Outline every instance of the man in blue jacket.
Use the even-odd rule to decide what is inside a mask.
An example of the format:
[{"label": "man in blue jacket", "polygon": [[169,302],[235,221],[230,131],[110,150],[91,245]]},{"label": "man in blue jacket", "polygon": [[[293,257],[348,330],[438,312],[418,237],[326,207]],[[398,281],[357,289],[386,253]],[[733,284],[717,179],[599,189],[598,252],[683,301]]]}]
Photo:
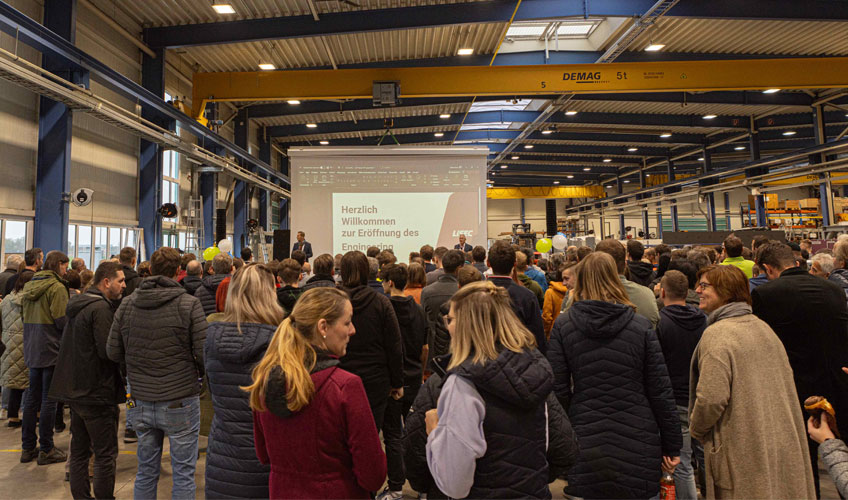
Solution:
[{"label": "man in blue jacket", "polygon": [[305,233],[302,231],[298,231],[297,236],[297,240],[293,246],[292,251],[302,251],[306,256],[307,261],[312,258],[313,254],[311,244],[305,240]]}]

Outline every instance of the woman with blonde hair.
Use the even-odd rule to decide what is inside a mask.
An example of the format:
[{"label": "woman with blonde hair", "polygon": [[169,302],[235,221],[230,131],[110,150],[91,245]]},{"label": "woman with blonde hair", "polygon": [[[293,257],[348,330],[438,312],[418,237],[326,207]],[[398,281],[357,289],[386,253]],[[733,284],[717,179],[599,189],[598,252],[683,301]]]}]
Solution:
[{"label": "woman with blonde hair", "polygon": [[276,299],[274,274],[263,264],[248,264],[237,271],[231,280],[223,312],[216,314],[218,320],[209,324],[204,352],[208,385],[214,411],[207,454],[205,490],[207,498],[237,497],[248,498],[268,498],[269,468],[257,460],[253,439],[253,419],[247,395],[240,387],[251,383],[251,370],[264,354],[276,329],[285,314]]},{"label": "woman with blonde hair", "polygon": [[659,494],[661,466],[670,472],[679,461],[682,437],[670,380],[658,340],[649,320],[635,313],[635,308],[622,285],[613,258],[605,252],[594,252],[581,260],[577,268],[572,306],[558,317],[554,324],[547,354],[554,373],[554,391],[571,418],[580,446],[579,460],[569,474],[568,494],[586,498],[651,498]]},{"label": "woman with blonde hair", "polygon": [[386,476],[386,461],[361,378],[339,368],[339,358],[345,355],[349,339],[356,332],[352,322],[353,308],[347,295],[338,289],[323,287],[309,290],[299,298],[290,314],[277,329],[263,358],[253,370],[251,384],[244,388],[249,394],[250,406],[253,410],[255,449],[260,462],[271,465],[269,498],[370,498],[382,485]]},{"label": "woman with blonde hair", "polygon": [[508,291],[490,282],[475,282],[462,287],[450,300],[450,310],[444,321],[451,336],[451,353],[436,409],[426,410],[426,459],[436,487],[450,498],[551,498],[548,485],[572,463],[576,446],[563,410],[552,396],[552,374],[550,365],[536,347],[535,338],[513,312]]}]

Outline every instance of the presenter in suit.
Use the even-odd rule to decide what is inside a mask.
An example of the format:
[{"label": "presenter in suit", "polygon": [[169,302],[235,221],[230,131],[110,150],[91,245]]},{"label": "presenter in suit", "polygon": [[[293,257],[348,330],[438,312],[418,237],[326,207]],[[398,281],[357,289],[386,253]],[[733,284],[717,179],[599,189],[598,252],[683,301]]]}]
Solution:
[{"label": "presenter in suit", "polygon": [[471,245],[466,243],[466,237],[464,234],[460,234],[459,237],[459,243],[454,246],[454,249],[458,249],[463,251],[464,252],[469,252],[473,249]]},{"label": "presenter in suit", "polygon": [[305,241],[305,233],[302,231],[298,231],[296,238],[297,238],[297,242],[293,246],[292,252],[299,250],[305,253],[307,261],[312,258],[313,254],[310,242]]}]

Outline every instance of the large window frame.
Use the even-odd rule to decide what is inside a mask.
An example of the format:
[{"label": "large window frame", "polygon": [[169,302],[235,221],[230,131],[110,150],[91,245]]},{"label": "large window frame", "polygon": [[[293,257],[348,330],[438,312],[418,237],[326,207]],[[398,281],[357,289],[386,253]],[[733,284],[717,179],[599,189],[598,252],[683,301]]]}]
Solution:
[{"label": "large window frame", "polygon": [[[129,246],[135,248],[139,254],[139,239],[140,229],[135,227],[85,223],[72,221],[68,228],[68,258],[84,258],[87,268],[94,270],[102,260],[108,259],[113,255],[117,255],[122,248]],[[98,255],[97,246],[102,247]],[[119,243],[115,247],[113,243]],[[87,243],[87,247],[83,246]]]},{"label": "large window frame", "polygon": [[[7,255],[18,254],[22,256],[27,249],[32,247],[34,222],[30,219],[10,216],[0,216],[0,264],[2,264],[2,269],[5,269]],[[8,248],[7,233],[9,230],[9,223],[13,223],[16,226],[21,223],[25,224],[24,229],[24,246],[21,252],[9,251],[14,249]]]}]

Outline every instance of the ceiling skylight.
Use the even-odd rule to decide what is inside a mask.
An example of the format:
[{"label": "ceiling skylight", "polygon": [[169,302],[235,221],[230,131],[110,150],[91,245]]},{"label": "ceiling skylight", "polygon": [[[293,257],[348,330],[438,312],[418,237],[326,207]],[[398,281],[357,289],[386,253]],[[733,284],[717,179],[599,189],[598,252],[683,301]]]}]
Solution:
[{"label": "ceiling skylight", "polygon": [[486,111],[524,111],[531,102],[531,99],[517,99],[515,100],[503,100],[483,101],[473,102],[469,111],[470,113]]},{"label": "ceiling skylight", "polygon": [[559,38],[564,39],[584,39],[589,37],[595,29],[599,26],[603,19],[565,19],[559,20],[516,22],[512,23],[506,34],[506,38],[512,40],[539,40]]}]

